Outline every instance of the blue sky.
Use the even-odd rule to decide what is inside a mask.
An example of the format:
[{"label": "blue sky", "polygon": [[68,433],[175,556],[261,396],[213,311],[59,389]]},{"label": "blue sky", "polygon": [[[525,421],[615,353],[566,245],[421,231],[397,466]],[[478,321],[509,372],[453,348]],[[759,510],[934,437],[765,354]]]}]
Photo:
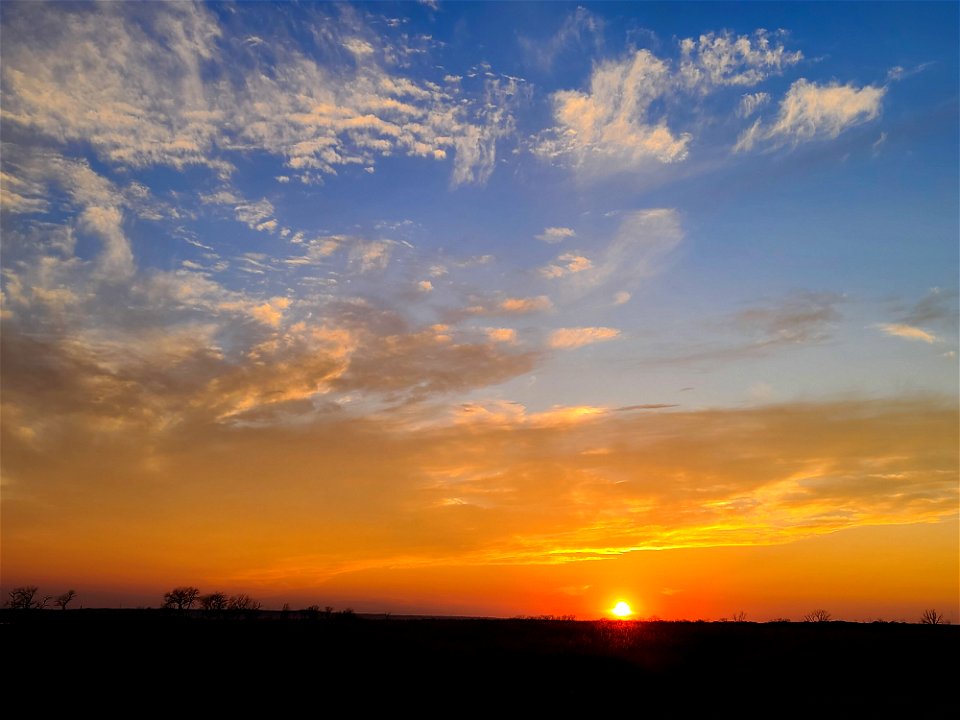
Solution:
[{"label": "blue sky", "polygon": [[[173,435],[241,432],[288,433],[367,422],[410,433],[477,422],[531,425],[557,418],[612,418],[625,407],[661,416],[852,403],[916,402],[955,408],[958,389],[958,12],[956,3],[145,3],[5,3],[2,12],[2,288],[4,336],[5,493],[15,508],[60,504],[42,491],[39,457],[120,441],[143,448],[142,467],[177,467]],[[419,467],[411,488],[431,473]]]}]

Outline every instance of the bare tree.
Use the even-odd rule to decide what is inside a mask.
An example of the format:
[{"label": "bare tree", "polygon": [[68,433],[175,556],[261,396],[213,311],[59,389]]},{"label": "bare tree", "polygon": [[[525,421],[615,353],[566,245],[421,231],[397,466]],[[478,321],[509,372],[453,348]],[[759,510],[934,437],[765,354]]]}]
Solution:
[{"label": "bare tree", "polygon": [[189,610],[198,599],[200,592],[198,588],[190,586],[181,586],[174,589],[164,595],[163,608],[174,608],[180,611]]},{"label": "bare tree", "polygon": [[803,617],[803,622],[829,622],[831,619],[831,615],[828,611],[821,609],[817,609]]},{"label": "bare tree", "polygon": [[255,611],[261,609],[261,603],[255,600],[248,595],[244,594],[238,594],[230,597],[227,607],[231,610],[244,611]]},{"label": "bare tree", "polygon": [[76,590],[71,589],[54,598],[54,604],[62,610],[66,610],[68,605],[76,596]]},{"label": "bare tree", "polygon": [[228,610],[235,613],[241,614],[248,618],[253,618],[258,614],[262,606],[260,602],[250,597],[249,595],[241,593],[230,597],[227,606]]},{"label": "bare tree", "polygon": [[940,624],[946,624],[945,617],[934,609],[926,609],[922,614],[920,620],[920,624],[929,624],[933,625]]},{"label": "bare tree", "polygon": [[221,592],[216,592],[201,596],[198,598],[200,606],[203,610],[211,612],[221,612],[227,608],[228,600],[227,596]]},{"label": "bare tree", "polygon": [[746,622],[746,613],[743,611],[737,611],[732,617],[732,621],[737,623],[741,623]]},{"label": "bare tree", "polygon": [[50,600],[50,596],[38,596],[39,588],[36,586],[20,586],[11,590],[8,595],[8,601],[4,604],[13,609],[20,609],[24,610],[33,609],[43,609]]}]

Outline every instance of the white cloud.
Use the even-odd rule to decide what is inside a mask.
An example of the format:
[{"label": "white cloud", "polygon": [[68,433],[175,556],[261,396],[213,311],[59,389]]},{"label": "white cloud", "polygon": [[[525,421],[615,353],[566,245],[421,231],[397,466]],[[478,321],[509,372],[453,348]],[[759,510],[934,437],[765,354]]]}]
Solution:
[{"label": "white cloud", "polygon": [[117,207],[107,208],[92,206],[86,209],[81,216],[81,223],[84,228],[100,236],[103,241],[103,250],[99,258],[100,271],[104,278],[112,280],[126,279],[133,275],[135,269],[132,251],[128,240],[122,230],[122,213]]},{"label": "white cloud", "polygon": [[835,138],[842,132],[852,127],[874,119],[879,115],[882,99],[886,91],[883,87],[866,86],[861,88],[833,83],[824,86],[801,78],[793,84],[780,104],[778,116],[772,124],[764,127],[759,120],[741,135],[734,149],[736,151],[749,150],[760,140],[772,140],[779,143],[796,143],[823,138]]},{"label": "white cloud", "polygon": [[877,327],[886,334],[892,336],[912,340],[916,340],[928,343],[932,343],[936,342],[938,338],[933,334],[920,328],[905,324],[888,323],[890,324],[879,324]]},{"label": "white cloud", "polygon": [[[484,183],[494,169],[497,140],[511,133],[517,82],[488,81],[481,97],[467,97],[462,90],[404,77],[394,65],[380,66],[374,47],[396,54],[388,38],[374,38],[359,20],[332,24],[316,38],[331,49],[346,47],[354,54],[355,63],[338,67],[320,63],[280,37],[234,45],[222,41],[218,18],[201,6],[179,3],[154,3],[136,7],[121,3],[57,6],[26,4],[5,13],[2,79],[5,121],[26,127],[56,141],[89,141],[101,159],[123,167],[207,165],[223,177],[232,171],[229,152],[261,149],[283,158],[301,181],[313,183],[347,165],[372,169],[377,157],[399,154],[443,160],[454,152],[453,184]],[[264,64],[261,45],[273,47],[271,65]]]},{"label": "white cloud", "polygon": [[[455,133],[453,144],[455,151],[452,185],[476,183],[481,184],[485,183],[493,171],[496,159],[496,140],[513,132],[514,126],[513,106],[519,98],[519,88],[516,79],[511,78],[502,83],[499,79],[487,80],[483,107],[477,114],[477,122],[473,124],[455,123],[451,128]],[[432,153],[441,160],[445,155],[441,149]]]},{"label": "white cloud", "polygon": [[543,232],[535,236],[537,239],[551,244],[560,242],[568,238],[575,237],[576,233],[573,229],[565,227],[546,227]]},{"label": "white cloud", "polygon": [[691,136],[685,133],[675,134],[667,125],[665,118],[656,119],[649,116],[652,104],[670,90],[671,78],[668,65],[646,50],[641,50],[621,61],[606,61],[593,70],[588,93],[570,89],[557,92],[552,96],[556,126],[537,148],[537,152],[546,157],[569,156],[576,165],[599,163],[621,170],[652,163],[669,163],[686,159]]},{"label": "white cloud", "polygon": [[[625,212],[615,234],[608,244],[586,263],[581,262],[575,254],[567,255],[567,265],[543,269],[552,277],[561,279],[566,293],[576,296],[596,290],[626,292],[629,300],[629,290],[653,275],[659,272],[665,259],[683,239],[679,213],[668,207]],[[573,272],[572,264],[579,271]]]},{"label": "white cloud", "polygon": [[181,167],[190,164],[206,164],[224,172],[226,164],[208,155],[222,119],[207,101],[202,68],[216,57],[220,30],[213,14],[196,4],[163,4],[151,7],[135,19],[126,17],[123,4],[50,6],[45,4],[25,5],[5,14],[4,65],[3,69],[4,115],[8,120],[61,141],[77,140],[90,142],[101,156],[117,164],[137,167],[157,163]]},{"label": "white cloud", "polygon": [[343,44],[345,48],[355,55],[363,57],[362,56],[373,54],[374,50],[373,46],[368,42],[360,38],[348,38]]},{"label": "white cloud", "polygon": [[585,37],[590,39],[593,46],[600,46],[602,38],[603,19],[594,15],[583,7],[577,7],[575,11],[568,15],[559,29],[551,38],[545,40],[541,38],[531,39],[523,37],[519,38],[520,45],[530,59],[544,70],[550,70],[556,58],[567,48],[583,47]]},{"label": "white cloud", "polygon": [[16,176],[10,173],[0,170],[0,206],[3,210],[14,213],[24,213],[43,212],[49,207],[45,195],[45,186],[41,183],[34,180]]},{"label": "white cloud", "polygon": [[389,261],[393,244],[389,241],[363,241],[357,240],[350,252],[350,262],[359,267],[359,272],[363,273],[372,271],[385,269]]},{"label": "white cloud", "polygon": [[700,87],[703,91],[712,86],[753,86],[774,74],[779,74],[783,68],[797,64],[804,56],[799,52],[787,52],[782,43],[771,43],[771,34],[764,30],[757,30],[752,37],[745,35],[734,37],[730,32],[702,34],[698,40],[687,38],[681,41],[681,57],[679,75],[689,87]]},{"label": "white cloud", "polygon": [[237,219],[245,224],[252,229],[264,231],[271,231],[275,229],[277,224],[276,220],[271,220],[271,217],[274,213],[275,207],[265,198],[255,202],[243,202],[236,205],[234,209]]},{"label": "white cloud", "polygon": [[631,298],[631,293],[624,291],[620,291],[615,294],[614,299],[614,305],[622,305],[627,303]]},{"label": "white cloud", "polygon": [[577,328],[561,328],[552,332],[549,338],[549,347],[556,349],[573,349],[589,344],[611,340],[619,337],[620,333],[618,329],[606,327],[579,327]]},{"label": "white cloud", "polygon": [[[566,158],[575,165],[603,174],[679,162],[687,158],[693,136],[672,126],[669,112],[684,95],[703,95],[725,86],[752,86],[799,62],[803,55],[799,52],[788,52],[780,40],[781,34],[758,30],[751,36],[734,36],[729,33],[707,33],[696,39],[686,38],[680,42],[680,59],[675,63],[657,57],[647,49],[639,50],[621,60],[608,60],[594,67],[588,91],[564,90],[552,94],[555,126],[541,136],[534,148],[535,152],[548,159]],[[743,97],[740,113],[746,116],[768,99],[764,92]]]},{"label": "white cloud", "polygon": [[765,92],[759,92],[755,93],[748,93],[741,96],[741,100],[736,114],[741,117],[748,117],[756,112],[759,108],[768,103],[770,99],[770,95]]}]

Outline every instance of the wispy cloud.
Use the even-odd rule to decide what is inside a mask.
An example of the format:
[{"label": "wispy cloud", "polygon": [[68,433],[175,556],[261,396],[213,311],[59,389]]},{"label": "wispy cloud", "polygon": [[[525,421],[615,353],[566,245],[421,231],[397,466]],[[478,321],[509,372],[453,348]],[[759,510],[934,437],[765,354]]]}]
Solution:
[{"label": "wispy cloud", "polygon": [[761,141],[771,141],[781,144],[794,144],[818,139],[835,138],[847,129],[874,119],[879,115],[886,89],[882,87],[866,86],[858,88],[851,84],[843,85],[836,83],[821,85],[801,78],[794,83],[780,104],[778,116],[770,124],[764,125],[759,119],[740,136],[733,150],[738,151],[749,150]]},{"label": "wispy cloud", "polygon": [[614,328],[604,327],[579,327],[577,328],[561,328],[551,332],[548,343],[551,348],[560,349],[574,349],[590,344],[612,340],[620,336],[620,331]]},{"label": "wispy cloud", "polygon": [[645,49],[621,61],[606,61],[596,67],[591,78],[589,91],[567,90],[556,92],[552,97],[556,128],[536,149],[544,157],[569,157],[578,166],[599,163],[613,164],[614,169],[623,169],[651,163],[672,163],[686,158],[691,135],[683,133],[677,134],[668,127],[666,119],[651,112],[652,104],[667,92],[671,81],[668,65]]},{"label": "wispy cloud", "polygon": [[564,253],[557,258],[553,263],[539,269],[539,273],[543,276],[550,279],[558,278],[575,273],[586,271],[593,267],[592,263],[589,258],[573,253]]},{"label": "wispy cloud", "polygon": [[551,71],[557,57],[569,49],[583,49],[590,46],[597,47],[602,44],[602,31],[604,23],[602,19],[583,7],[577,7],[572,13],[568,14],[555,34],[546,40],[541,38],[533,39],[521,36],[518,41],[531,62],[542,70]]},{"label": "wispy cloud", "polygon": [[595,292],[604,292],[614,295],[616,303],[621,304],[630,298],[630,291],[652,276],[662,271],[672,253],[684,239],[679,212],[670,208],[653,208],[622,213],[616,230],[610,239],[591,250],[588,258],[585,253],[564,253],[552,263],[540,269],[540,275],[558,285],[566,299],[576,299]]},{"label": "wispy cloud", "polygon": [[741,100],[737,110],[737,115],[744,118],[753,115],[759,108],[768,103],[770,99],[770,95],[765,92],[758,92],[745,94],[741,96]]},{"label": "wispy cloud", "polygon": [[782,42],[784,33],[770,33],[764,30],[757,30],[752,37],[747,35],[735,36],[728,32],[702,34],[698,39],[686,38],[680,42],[681,54],[679,75],[688,86],[700,88],[704,92],[714,86],[754,86],[771,75],[780,74],[784,68],[797,64],[804,57],[800,51],[788,52]]},{"label": "wispy cloud", "polygon": [[566,239],[577,236],[575,230],[565,227],[546,227],[544,231],[536,236],[537,239],[547,243],[558,243]]},{"label": "wispy cloud", "polygon": [[356,61],[352,67],[329,68],[275,37],[273,64],[265,65],[260,43],[229,44],[215,15],[197,4],[156,4],[136,13],[122,3],[91,6],[22,6],[6,13],[3,81],[5,120],[55,140],[89,142],[104,160],[125,167],[205,165],[225,177],[233,171],[232,150],[260,149],[280,157],[300,179],[311,183],[346,166],[372,167],[378,157],[397,153],[443,161],[453,154],[452,184],[485,183],[494,169],[497,141],[513,131],[513,108],[520,94],[518,81],[495,77],[485,80],[479,94],[468,98],[460,88],[447,90],[432,82],[409,78],[388,61],[397,49],[360,22],[329,24],[317,41],[350,52]]},{"label": "wispy cloud", "polygon": [[937,341],[937,337],[929,332],[920,328],[905,324],[888,323],[884,324],[879,324],[877,327],[884,333],[891,336],[912,340],[917,340],[929,343],[933,343]]},{"label": "wispy cloud", "polygon": [[[692,131],[680,129],[673,108],[681,104],[699,105],[703,97],[727,86],[751,87],[801,61],[800,51],[788,51],[783,44],[784,34],[758,30],[751,36],[712,32],[679,41],[679,60],[658,57],[646,49],[638,50],[621,59],[610,59],[595,65],[588,90],[561,90],[552,95],[555,126],[541,136],[534,149],[542,158],[568,161],[588,173],[607,174],[681,162],[688,157],[693,137]],[[765,92],[743,95],[738,115],[747,117],[769,98]]]},{"label": "wispy cloud", "polygon": [[[201,522],[209,531],[192,543],[177,571],[198,569],[197,541],[206,555],[224,553],[229,559],[219,572],[247,576],[272,574],[274,582],[316,580],[349,561],[369,567],[393,567],[454,560],[476,564],[554,563],[609,558],[640,549],[781,543],[847,528],[940,520],[955,514],[957,500],[956,413],[950,402],[915,399],[778,405],[745,410],[610,412],[603,408],[571,407],[530,414],[514,403],[472,404],[461,409],[472,421],[420,426],[381,418],[360,422],[343,411],[327,413],[320,422],[296,426],[280,424],[266,432],[249,425],[197,424],[168,428],[164,434],[144,435],[132,420],[143,406],[126,404],[114,427],[91,421],[98,407],[84,402],[93,386],[81,389],[62,384],[81,375],[47,375],[61,392],[36,395],[33,402],[73,410],[68,414],[48,412],[44,416],[59,423],[60,452],[42,452],[52,440],[48,427],[31,439],[25,431],[35,418],[21,393],[4,399],[2,427],[6,468],[16,481],[4,488],[30,507],[42,507],[29,532],[72,518],[76,528],[95,528],[93,546],[119,536],[145,540],[137,562],[155,572],[165,566],[184,522]],[[162,479],[163,498],[186,499],[175,526],[144,522],[143,493]],[[224,496],[255,510],[260,550],[246,550],[251,525],[211,509],[223,507]],[[11,556],[23,554],[25,527],[6,528]],[[129,481],[119,484],[102,470],[102,455],[109,451],[113,468]],[[191,358],[191,340],[171,342],[172,358]],[[59,558],[82,552],[58,544]],[[289,557],[308,558],[292,566]],[[376,437],[377,454],[367,451]],[[163,557],[149,550],[164,547]]]}]

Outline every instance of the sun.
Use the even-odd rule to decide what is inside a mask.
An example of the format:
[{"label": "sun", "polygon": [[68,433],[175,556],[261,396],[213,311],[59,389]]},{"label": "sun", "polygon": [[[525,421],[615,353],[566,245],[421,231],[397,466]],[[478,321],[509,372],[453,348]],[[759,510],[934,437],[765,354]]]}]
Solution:
[{"label": "sun", "polygon": [[624,601],[618,601],[611,611],[614,615],[620,618],[626,618],[633,614],[633,612],[629,604]]}]

